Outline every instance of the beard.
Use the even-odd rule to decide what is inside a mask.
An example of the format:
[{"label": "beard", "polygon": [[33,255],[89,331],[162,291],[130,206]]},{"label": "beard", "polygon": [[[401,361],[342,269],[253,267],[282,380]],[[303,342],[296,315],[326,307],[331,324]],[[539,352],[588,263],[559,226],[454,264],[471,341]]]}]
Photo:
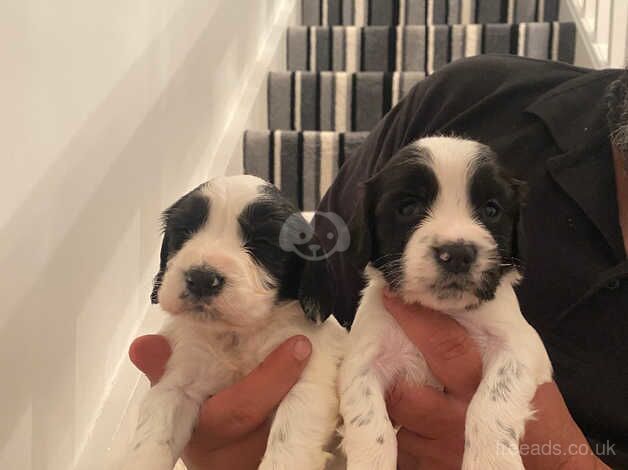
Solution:
[{"label": "beard", "polygon": [[610,133],[610,138],[613,145],[619,150],[623,157],[624,163],[624,169],[628,171],[628,67],[624,72],[621,77],[610,84],[607,91],[606,100],[608,112],[607,115]]}]

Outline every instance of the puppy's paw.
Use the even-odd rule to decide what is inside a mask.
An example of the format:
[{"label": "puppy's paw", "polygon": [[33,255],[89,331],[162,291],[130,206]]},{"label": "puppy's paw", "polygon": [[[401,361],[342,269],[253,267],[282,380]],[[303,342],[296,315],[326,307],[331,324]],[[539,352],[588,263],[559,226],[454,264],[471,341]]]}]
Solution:
[{"label": "puppy's paw", "polygon": [[347,457],[347,470],[362,470],[366,469],[379,470],[396,470],[397,466],[397,445],[396,434],[393,428],[391,427],[384,432],[368,439],[370,446],[365,442],[351,441],[345,440],[343,443],[343,450]]},{"label": "puppy's paw", "polygon": [[332,455],[324,451],[308,452],[305,451],[301,452],[297,449],[290,453],[286,452],[267,452],[258,468],[260,470],[292,470],[296,469],[303,470],[324,470],[328,461],[332,458]]},{"label": "puppy's paw", "polygon": [[167,445],[145,443],[136,445],[134,449],[129,452],[119,468],[119,470],[172,470],[177,460],[172,454],[171,448]]},{"label": "puppy's paw", "polygon": [[372,470],[397,470],[397,453],[396,452],[383,455],[376,456],[374,460],[368,461],[365,459],[347,458],[347,470],[363,470],[367,469]]}]

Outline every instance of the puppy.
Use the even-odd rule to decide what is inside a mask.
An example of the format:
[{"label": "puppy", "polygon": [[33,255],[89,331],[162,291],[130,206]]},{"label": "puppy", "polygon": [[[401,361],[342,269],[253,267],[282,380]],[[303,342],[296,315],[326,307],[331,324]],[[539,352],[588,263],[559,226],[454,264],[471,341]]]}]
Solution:
[{"label": "puppy", "polygon": [[377,174],[365,183],[365,195],[351,223],[353,251],[366,268],[367,284],[349,337],[350,344],[339,374],[340,410],[344,420],[343,447],[348,457],[348,470],[377,469],[396,469],[397,447],[396,434],[387,414],[384,391],[398,378],[416,384],[426,384],[442,388],[429,371],[423,358],[382,304],[382,290],[387,286],[407,303],[417,302],[448,314],[466,328],[481,350],[483,363],[483,379],[469,405],[466,417],[463,470],[487,470],[524,469],[517,447],[527,421],[533,414],[530,403],[538,386],[551,380],[552,372],[550,361],[538,334],[523,318],[513,288],[519,278],[517,266],[517,229],[521,192],[520,184],[506,176],[497,164],[495,154],[488,147],[473,141],[450,137],[431,137],[418,140],[399,151]]},{"label": "puppy", "polygon": [[191,436],[201,404],[210,396],[232,384],[256,367],[276,346],[293,335],[301,334],[309,337],[313,347],[309,362],[301,377],[276,410],[265,455],[259,469],[322,469],[328,457],[325,448],[335,432],[338,413],[336,378],[346,333],[332,317],[321,324],[330,314],[329,297],[316,293],[324,287],[328,276],[325,257],[308,262],[296,252],[319,254],[320,248],[309,225],[273,186],[254,176],[220,177],[200,186],[181,198],[163,213],[164,232],[160,268],[151,298],[173,317],[162,332],[170,341],[172,352],[163,377],[148,393],[142,404],[131,450],[122,466],[126,470],[171,470]]}]

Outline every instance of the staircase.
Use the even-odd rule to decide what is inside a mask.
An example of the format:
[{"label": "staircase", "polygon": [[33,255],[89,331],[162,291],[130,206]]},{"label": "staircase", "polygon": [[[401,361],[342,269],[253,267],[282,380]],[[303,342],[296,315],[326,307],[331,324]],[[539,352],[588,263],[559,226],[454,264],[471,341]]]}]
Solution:
[{"label": "staircase", "polygon": [[454,60],[486,53],[514,54],[534,58],[574,62],[575,24],[558,22],[558,0],[301,0],[303,26],[290,27],[287,36],[287,71],[270,72],[268,83],[268,131],[247,131],[244,136],[244,170],[274,183],[302,210],[313,211],[344,162],[378,122],[415,84]]}]

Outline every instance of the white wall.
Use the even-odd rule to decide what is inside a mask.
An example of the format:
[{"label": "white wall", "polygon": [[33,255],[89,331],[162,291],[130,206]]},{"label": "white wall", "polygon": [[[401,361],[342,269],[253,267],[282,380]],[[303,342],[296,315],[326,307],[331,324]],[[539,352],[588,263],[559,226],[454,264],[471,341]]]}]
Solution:
[{"label": "white wall", "polygon": [[137,376],[126,360],[126,348],[138,330],[154,330],[162,318],[148,307],[151,279],[156,269],[159,240],[158,214],[175,198],[210,175],[239,170],[239,144],[245,124],[263,128],[264,77],[296,0],[121,0],[95,1],[65,0],[0,0],[0,349],[0,468],[47,470],[100,467],[100,458],[125,409]]}]

